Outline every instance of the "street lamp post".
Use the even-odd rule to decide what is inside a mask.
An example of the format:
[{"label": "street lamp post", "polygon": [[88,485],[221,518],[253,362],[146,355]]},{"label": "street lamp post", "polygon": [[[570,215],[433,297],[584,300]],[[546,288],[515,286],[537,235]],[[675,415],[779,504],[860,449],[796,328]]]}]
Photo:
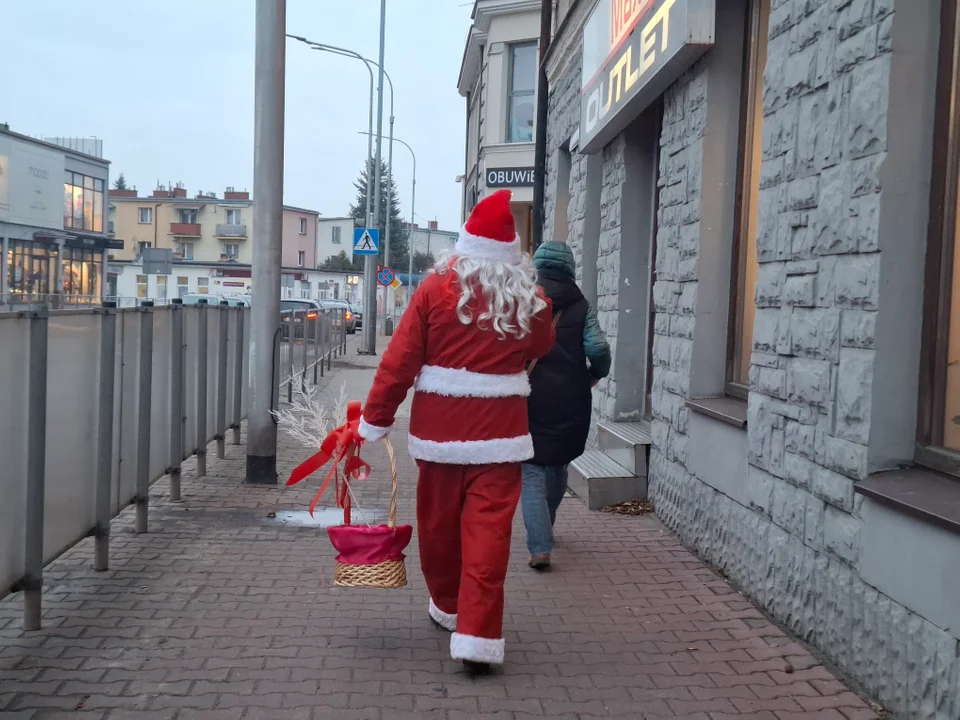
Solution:
[{"label": "street lamp post", "polygon": [[[371,74],[371,84],[370,107],[368,127],[368,178],[367,189],[366,226],[371,227],[379,223],[382,204],[381,170],[382,114],[382,85],[384,76],[390,85],[390,104],[388,160],[392,170],[392,154],[395,117],[394,112],[394,87],[390,76],[383,67],[383,35],[385,31],[385,8],[381,7],[381,51],[380,63],[375,62],[349,49],[312,41],[302,36],[288,35],[290,37],[306,44],[313,49],[328,52],[358,59],[365,63]],[[362,327],[363,352],[375,355],[376,321],[376,289],[377,285],[376,270],[376,257],[369,256],[365,259],[364,274],[364,298],[366,321]],[[371,66],[378,68],[380,74],[377,134],[374,135],[372,126],[373,108],[372,73]],[[388,210],[386,227],[384,229],[384,264],[388,264],[391,234]],[[372,156],[371,142],[375,136],[377,140],[377,154],[375,160]],[[371,176],[372,173],[376,173],[376,184]],[[371,212],[371,198],[373,198],[374,206]],[[374,289],[372,293],[368,288],[372,286]]]}]

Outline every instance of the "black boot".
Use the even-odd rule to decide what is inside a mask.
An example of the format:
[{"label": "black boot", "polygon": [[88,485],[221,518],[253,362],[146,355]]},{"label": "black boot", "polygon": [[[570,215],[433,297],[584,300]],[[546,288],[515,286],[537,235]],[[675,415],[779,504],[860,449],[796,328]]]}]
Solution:
[{"label": "black boot", "polygon": [[484,676],[490,674],[491,670],[491,666],[487,663],[468,660],[463,660],[464,669],[467,675],[472,678],[480,676]]}]

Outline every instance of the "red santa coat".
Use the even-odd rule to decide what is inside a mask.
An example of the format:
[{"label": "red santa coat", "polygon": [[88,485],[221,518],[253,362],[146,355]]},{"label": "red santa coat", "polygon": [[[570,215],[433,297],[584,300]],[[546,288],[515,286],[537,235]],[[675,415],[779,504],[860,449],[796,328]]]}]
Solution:
[{"label": "red santa coat", "polygon": [[[554,343],[550,301],[531,321],[531,332],[519,339],[511,335],[502,338],[493,329],[461,324],[455,309],[459,290],[456,280],[448,275],[429,275],[415,292],[395,334],[384,352],[363,412],[359,433],[368,440],[378,440],[388,433],[394,422],[395,414],[411,386],[415,388],[410,420],[409,448],[412,458],[437,463],[471,465],[524,461],[533,457],[533,446],[528,427],[527,399],[531,389],[525,369],[528,362],[548,354]],[[475,319],[486,309],[481,293],[476,294],[472,313]]]}]

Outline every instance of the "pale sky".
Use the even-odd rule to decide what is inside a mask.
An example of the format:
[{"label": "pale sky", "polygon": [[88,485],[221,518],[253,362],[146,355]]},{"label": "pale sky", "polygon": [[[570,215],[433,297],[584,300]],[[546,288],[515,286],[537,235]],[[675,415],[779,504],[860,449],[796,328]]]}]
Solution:
[{"label": "pale sky", "polygon": [[[0,0],[0,122],[8,122],[12,131],[35,136],[96,136],[102,139],[113,179],[120,173],[144,195],[158,182],[183,182],[191,196],[200,190],[222,194],[226,186],[252,190],[253,168],[255,1],[249,0]],[[396,87],[395,135],[413,146],[418,163],[416,211],[420,225],[435,217],[443,230],[459,228],[461,187],[454,181],[464,168],[464,101],[455,89],[473,2],[462,0],[388,0],[385,66]],[[357,132],[367,130],[369,76],[362,62],[313,50],[288,39],[286,59],[285,203],[317,210],[328,216],[345,215],[356,194],[352,183],[363,166],[367,140]],[[380,0],[287,0],[287,32],[350,49],[377,61]],[[403,218],[409,218],[412,174],[411,154],[398,142],[394,147],[394,162]],[[389,89],[384,96],[384,161],[387,157]]]}]

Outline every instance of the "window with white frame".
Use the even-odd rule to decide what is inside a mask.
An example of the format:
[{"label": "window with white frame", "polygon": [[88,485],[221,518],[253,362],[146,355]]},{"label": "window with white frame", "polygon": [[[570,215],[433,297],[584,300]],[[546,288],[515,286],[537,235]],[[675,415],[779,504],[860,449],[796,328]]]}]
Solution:
[{"label": "window with white frame", "polygon": [[198,289],[197,290],[198,294],[209,294],[209,278],[203,277],[198,277],[197,280]]},{"label": "window with white frame", "polygon": [[228,209],[226,212],[226,224],[234,226],[242,224],[241,217],[241,211],[238,209]]},{"label": "window with white frame", "polygon": [[194,256],[194,242],[186,241],[177,241],[177,255],[180,259],[187,260],[193,260]]},{"label": "window with white frame", "polygon": [[137,248],[137,253],[138,257],[142,255],[144,250],[152,247],[152,243],[148,241],[139,241]]},{"label": "window with white frame", "polygon": [[178,276],[177,281],[178,297],[181,298],[185,296],[189,291],[189,278],[186,276]]},{"label": "window with white frame", "polygon": [[306,299],[310,299],[311,287],[311,281],[301,281],[301,289],[300,287],[301,298]]},{"label": "window with white frame", "polygon": [[138,210],[138,224],[151,224],[153,221],[153,207],[139,207]]},{"label": "window with white frame", "polygon": [[535,92],[537,77],[537,42],[510,45],[510,61],[508,95],[507,142],[532,142],[535,116]]},{"label": "window with white frame", "polygon": [[179,215],[179,222],[183,224],[197,224],[198,210],[194,208],[195,209],[179,209],[178,213]]},{"label": "window with white frame", "polygon": [[156,295],[157,299],[165,300],[167,297],[167,276],[159,275],[156,278],[157,287],[156,290]]},{"label": "window with white frame", "polygon": [[299,223],[299,234],[304,235],[307,233],[307,218],[300,218]]},{"label": "window with white frame", "polygon": [[341,244],[341,226],[333,226],[331,229],[332,232],[331,236],[331,240],[333,244]]},{"label": "window with white frame", "polygon": [[136,275],[136,282],[137,298],[142,299],[146,299],[148,296],[148,275]]},{"label": "window with white frame", "polygon": [[298,251],[298,258],[297,263],[298,267],[303,267],[305,263],[305,251]]},{"label": "window with white frame", "polygon": [[223,244],[223,255],[229,258],[236,259],[239,255],[239,244]]}]

